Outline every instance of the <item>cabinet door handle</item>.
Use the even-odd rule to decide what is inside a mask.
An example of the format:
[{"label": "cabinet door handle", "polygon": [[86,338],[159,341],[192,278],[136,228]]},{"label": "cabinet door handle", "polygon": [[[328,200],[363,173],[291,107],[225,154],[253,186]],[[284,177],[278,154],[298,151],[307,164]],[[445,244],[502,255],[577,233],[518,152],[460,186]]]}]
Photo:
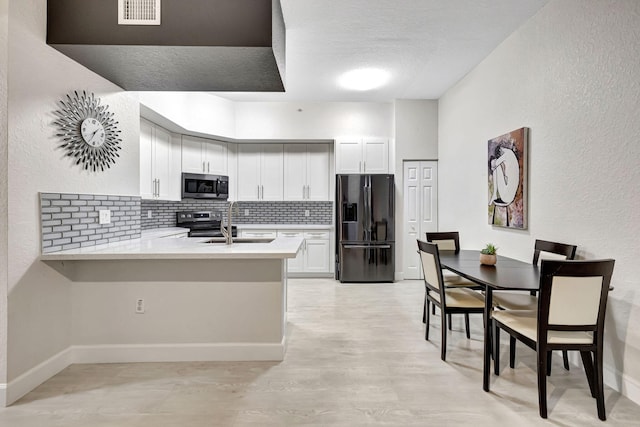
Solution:
[{"label": "cabinet door handle", "polygon": [[260,187],[261,186],[257,185],[257,199],[260,199]]},{"label": "cabinet door handle", "polygon": [[359,172],[363,171],[362,170],[362,161],[359,161]]},{"label": "cabinet door handle", "polygon": [[366,172],[366,161],[364,161],[363,164],[363,172]]},{"label": "cabinet door handle", "polygon": [[202,165],[202,172],[204,173],[206,171],[205,168],[205,163],[203,160]]},{"label": "cabinet door handle", "polygon": [[262,184],[261,187],[261,199],[264,199],[264,188]]},{"label": "cabinet door handle", "polygon": [[154,178],[152,181],[152,197],[155,197],[156,195],[156,181]]},{"label": "cabinet door handle", "polygon": [[160,179],[157,179],[157,196],[160,197]]},{"label": "cabinet door handle", "polygon": [[207,171],[209,174],[210,170],[210,162],[207,162]]}]

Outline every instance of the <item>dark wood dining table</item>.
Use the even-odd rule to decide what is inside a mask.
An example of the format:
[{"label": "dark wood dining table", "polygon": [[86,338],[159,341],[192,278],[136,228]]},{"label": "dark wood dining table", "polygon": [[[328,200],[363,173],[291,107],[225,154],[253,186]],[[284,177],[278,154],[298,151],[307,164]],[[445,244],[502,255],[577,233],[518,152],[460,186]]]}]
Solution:
[{"label": "dark wood dining table", "polygon": [[489,392],[491,355],[491,314],[493,303],[493,291],[497,290],[538,291],[540,278],[539,266],[533,264],[498,255],[495,266],[481,265],[479,261],[479,250],[460,250],[459,252],[439,250],[441,267],[447,269],[480,285],[485,288],[484,331],[483,380],[483,389]]}]

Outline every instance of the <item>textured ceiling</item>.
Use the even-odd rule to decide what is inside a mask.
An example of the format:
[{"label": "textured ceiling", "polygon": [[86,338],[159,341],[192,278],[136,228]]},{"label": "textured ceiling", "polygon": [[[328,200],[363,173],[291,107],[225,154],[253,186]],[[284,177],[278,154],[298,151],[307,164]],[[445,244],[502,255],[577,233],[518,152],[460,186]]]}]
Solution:
[{"label": "textured ceiling", "polygon": [[[286,93],[244,93],[220,92],[215,95],[238,101],[389,101],[395,99],[437,99],[472,69],[514,31],[546,4],[547,0],[281,0],[286,29]],[[391,81],[383,88],[365,92],[348,91],[338,87],[336,80],[341,73],[360,67],[386,68],[392,75]]]}]

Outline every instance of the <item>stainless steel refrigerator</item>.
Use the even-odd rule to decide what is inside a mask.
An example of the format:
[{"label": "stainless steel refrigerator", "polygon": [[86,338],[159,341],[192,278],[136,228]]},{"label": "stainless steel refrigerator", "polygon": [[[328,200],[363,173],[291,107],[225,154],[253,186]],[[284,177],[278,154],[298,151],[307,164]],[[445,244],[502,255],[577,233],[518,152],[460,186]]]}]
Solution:
[{"label": "stainless steel refrigerator", "polygon": [[375,175],[337,175],[336,180],[336,266],[335,271],[336,279],[342,282],[394,282],[394,260],[395,233],[394,226],[394,175],[377,174]]}]

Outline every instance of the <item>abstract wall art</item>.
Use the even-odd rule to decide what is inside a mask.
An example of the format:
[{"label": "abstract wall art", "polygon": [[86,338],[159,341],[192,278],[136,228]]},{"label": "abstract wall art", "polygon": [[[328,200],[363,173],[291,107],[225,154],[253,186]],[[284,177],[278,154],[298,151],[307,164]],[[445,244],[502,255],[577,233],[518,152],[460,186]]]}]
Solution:
[{"label": "abstract wall art", "polygon": [[488,140],[488,221],[490,225],[519,229],[527,229],[527,152],[529,129],[524,127],[492,139]]}]

